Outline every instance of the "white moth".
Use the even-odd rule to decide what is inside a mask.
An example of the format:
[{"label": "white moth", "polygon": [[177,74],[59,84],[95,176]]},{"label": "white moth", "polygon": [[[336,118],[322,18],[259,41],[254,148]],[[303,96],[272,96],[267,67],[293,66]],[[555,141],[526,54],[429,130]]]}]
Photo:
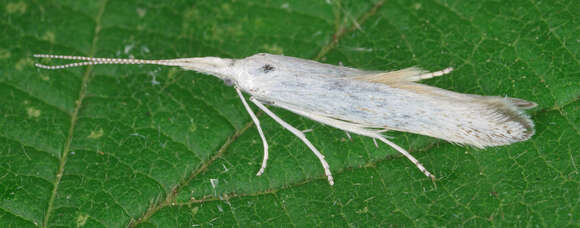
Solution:
[{"label": "white moth", "polygon": [[36,54],[35,57],[44,58],[78,60],[84,61],[65,65],[49,66],[36,63],[37,67],[47,69],[60,69],[79,66],[103,64],[150,64],[174,66],[215,76],[234,86],[242,102],[255,124],[263,142],[264,152],[262,164],[257,174],[259,177],[267,167],[268,145],[259,121],[242,94],[242,91],[251,95],[250,100],[260,109],[303,141],[318,158],[322,164],[329,183],[334,183],[330,168],[324,157],[305,136],[302,131],[295,128],[280,118],[267,108],[265,104],[282,108],[324,124],[349,132],[377,139],[389,145],[409,159],[422,172],[428,177],[435,178],[427,169],[404,149],[387,139],[382,133],[391,130],[409,132],[438,138],[459,144],[471,145],[480,148],[505,145],[529,139],[534,133],[534,124],[522,110],[536,107],[535,103],[515,98],[463,94],[421,84],[415,82],[421,80],[444,75],[452,72],[452,68],[430,73],[415,67],[389,72],[361,70],[347,67],[331,65],[293,57],[260,53],[243,59],[232,59],[212,57],[187,58],[163,60],[154,60],[99,58]]}]

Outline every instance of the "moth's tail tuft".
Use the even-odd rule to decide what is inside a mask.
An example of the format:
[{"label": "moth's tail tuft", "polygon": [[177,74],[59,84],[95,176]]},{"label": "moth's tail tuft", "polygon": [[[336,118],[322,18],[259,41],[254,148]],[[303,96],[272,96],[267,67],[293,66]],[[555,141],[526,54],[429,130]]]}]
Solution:
[{"label": "moth's tail tuft", "polygon": [[507,111],[509,118],[509,120],[513,121],[519,124],[524,129],[519,137],[514,137],[516,140],[523,141],[527,140],[533,136],[535,132],[534,127],[534,123],[527,114],[522,111],[533,108],[537,106],[536,103],[516,98],[506,98],[507,106],[513,106],[506,109],[512,109]]},{"label": "moth's tail tuft", "polygon": [[[513,143],[527,140],[533,136],[535,132],[533,122],[530,118],[523,110],[532,108],[537,106],[536,103],[517,98],[487,97],[481,97],[484,108],[477,111],[481,114],[480,117],[487,123],[482,126],[485,131],[474,133],[474,140],[466,143],[482,148],[488,146],[494,146],[507,145]],[[477,126],[474,130],[477,131]]]}]

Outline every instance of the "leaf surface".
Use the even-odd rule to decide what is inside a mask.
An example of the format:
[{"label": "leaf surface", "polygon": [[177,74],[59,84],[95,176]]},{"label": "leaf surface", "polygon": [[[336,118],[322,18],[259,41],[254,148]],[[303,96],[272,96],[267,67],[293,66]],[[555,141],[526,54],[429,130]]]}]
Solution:
[{"label": "leaf surface", "polygon": [[[580,83],[578,54],[580,50],[579,6],[571,1],[403,1],[159,1],[50,1],[4,0],[0,6],[0,91],[0,227],[97,227],[258,226],[466,226],[578,226],[579,195]],[[299,129],[313,129],[306,136],[325,154],[335,176],[335,186],[329,186],[317,158],[295,137],[261,112],[259,116],[270,146],[270,159],[264,176],[256,177],[262,158],[262,145],[257,132],[234,90],[216,78],[175,68],[155,66],[99,66],[53,71],[35,69],[34,61],[55,65],[60,62],[32,59],[34,53],[152,59],[210,56],[242,58],[260,52],[281,54],[371,70],[394,70],[414,66],[436,71],[452,65],[456,69],[452,74],[428,80],[424,83],[463,93],[516,97],[537,102],[539,106],[529,112],[536,125],[536,134],[530,141],[482,150],[454,145],[434,138],[398,132],[388,132],[394,142],[407,149],[439,178],[434,184],[408,161],[386,145],[375,146],[371,139],[354,135],[350,140],[344,132],[317,123],[284,110],[272,108],[280,117]]]}]

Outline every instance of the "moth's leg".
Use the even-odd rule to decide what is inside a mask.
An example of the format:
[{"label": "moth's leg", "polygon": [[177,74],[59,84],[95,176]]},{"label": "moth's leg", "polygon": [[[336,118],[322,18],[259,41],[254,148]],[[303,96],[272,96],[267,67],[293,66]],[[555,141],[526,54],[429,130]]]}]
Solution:
[{"label": "moth's leg", "polygon": [[246,101],[242,93],[239,88],[235,85],[235,89],[239,96],[244,106],[251,117],[258,130],[258,131],[263,143],[264,151],[263,159],[262,164],[260,169],[257,173],[256,175],[259,176],[263,174],[265,169],[267,165],[268,155],[268,144],[266,140],[265,136],[261,128],[260,123],[258,119]]},{"label": "moth's leg", "polygon": [[373,137],[373,141],[374,143],[376,148],[379,148],[378,144],[375,137],[374,139]]},{"label": "moth's leg", "polygon": [[324,170],[330,185],[334,184],[333,178],[331,173],[329,165],[322,154],[316,149],[313,145],[305,136],[301,131],[295,128],[280,118],[272,112],[259,101],[252,97],[249,99],[258,107],[272,118],[281,125],[285,128],[291,132],[305,143],[318,158],[323,166]]},{"label": "moth's leg", "polygon": [[397,83],[403,81],[408,81],[413,82],[440,76],[450,73],[454,69],[451,67],[438,71],[434,72],[429,72],[417,67],[410,67],[401,70],[388,72],[382,72],[375,74],[356,76],[353,78],[360,79],[366,81],[386,83]]},{"label": "moth's leg", "polygon": [[453,69],[452,67],[448,67],[448,68],[438,71],[426,73],[411,77],[413,78],[412,81],[416,81],[437,77],[450,73]]},{"label": "moth's leg", "polygon": [[418,169],[427,176],[431,178],[434,182],[435,176],[430,173],[421,163],[405,150],[394,143],[388,140],[384,137],[380,135],[375,135],[373,136],[372,136],[389,145],[409,159],[413,164],[415,164]]}]

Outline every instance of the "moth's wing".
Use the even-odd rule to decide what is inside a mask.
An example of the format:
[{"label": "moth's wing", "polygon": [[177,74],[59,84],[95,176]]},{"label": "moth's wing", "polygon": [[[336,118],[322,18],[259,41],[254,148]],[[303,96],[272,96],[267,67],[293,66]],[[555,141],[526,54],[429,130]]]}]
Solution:
[{"label": "moth's wing", "polygon": [[[537,106],[536,103],[517,98],[490,96],[483,96],[471,94],[463,94],[413,82],[426,78],[443,75],[451,71],[451,69],[437,72],[429,73],[419,68],[412,67],[401,70],[390,72],[365,75],[352,78],[361,81],[384,84],[392,88],[401,89],[417,95],[417,98],[422,97],[434,100],[433,104],[446,105],[447,109],[440,109],[444,111],[429,114],[432,116],[452,116],[464,118],[467,123],[474,123],[470,126],[462,124],[457,124],[457,132],[462,133],[457,137],[445,138],[435,132],[425,134],[445,139],[451,141],[473,145],[479,147],[508,144],[513,142],[526,140],[534,134],[534,124],[530,119],[523,111]],[[443,117],[434,117],[441,119],[438,121],[445,121]],[[460,140],[453,140],[453,138],[464,138]],[[454,122],[453,117],[447,121]],[[427,128],[425,132],[430,131]]]},{"label": "moth's wing", "polygon": [[[397,82],[388,84],[391,87],[405,90],[441,101],[448,103],[449,115],[458,116],[462,116],[469,123],[474,123],[470,126],[466,125],[457,129],[464,133],[468,133],[462,136],[467,139],[466,141],[455,141],[459,143],[465,143],[479,147],[489,146],[504,145],[519,141],[523,141],[529,139],[534,133],[534,125],[530,118],[523,111],[537,106],[536,103],[517,98],[493,96],[484,96],[472,94],[464,94],[446,90],[439,88],[412,82]],[[438,115],[436,112],[432,115]],[[450,141],[454,140],[446,139]]]},{"label": "moth's wing", "polygon": [[[356,76],[334,77],[319,76],[324,72],[319,71],[320,74],[308,74],[303,77],[291,77],[281,75],[274,80],[253,81],[262,94],[253,92],[252,95],[271,104],[341,129],[364,129],[385,129],[409,132],[435,137],[462,144],[467,144],[479,147],[504,145],[528,139],[534,134],[533,122],[523,113],[522,109],[533,107],[535,103],[513,98],[491,97],[458,93],[412,82],[414,80],[380,80],[371,83],[368,77],[357,80]],[[397,74],[391,73],[392,77],[413,78],[408,75],[416,75],[420,70],[411,68]]]}]

